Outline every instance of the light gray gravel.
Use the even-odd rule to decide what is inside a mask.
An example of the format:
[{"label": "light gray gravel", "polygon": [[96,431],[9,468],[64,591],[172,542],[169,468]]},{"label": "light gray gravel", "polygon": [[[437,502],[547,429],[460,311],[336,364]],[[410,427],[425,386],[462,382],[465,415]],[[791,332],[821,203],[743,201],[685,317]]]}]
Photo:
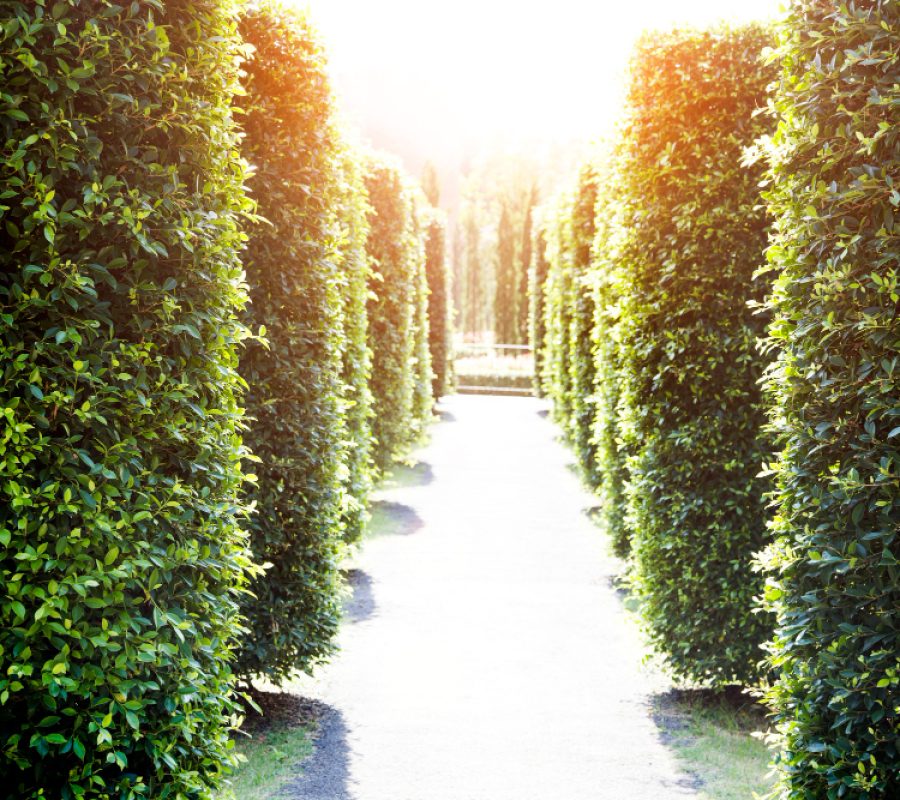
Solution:
[{"label": "light gray gravel", "polygon": [[608,554],[601,535],[583,512],[594,503],[569,467],[572,457],[556,439],[558,430],[540,413],[546,406],[534,398],[454,396],[441,403],[442,421],[434,427],[431,445],[420,452],[415,484],[381,493],[399,535],[378,536],[367,541],[350,574],[355,593],[342,634],[342,654],[315,679],[296,688],[326,704],[315,754],[285,795],[306,800],[665,800],[697,797],[691,779],[681,773],[650,716],[649,696],[668,687],[660,677],[642,665],[641,641],[611,583],[619,565]]}]

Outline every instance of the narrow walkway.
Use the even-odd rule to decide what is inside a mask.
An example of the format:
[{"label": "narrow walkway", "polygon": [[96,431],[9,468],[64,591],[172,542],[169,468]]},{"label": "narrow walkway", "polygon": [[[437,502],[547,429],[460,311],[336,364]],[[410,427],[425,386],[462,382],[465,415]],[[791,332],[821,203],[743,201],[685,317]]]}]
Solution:
[{"label": "narrow walkway", "polygon": [[571,461],[540,401],[531,398],[455,396],[441,404],[442,419],[404,485],[382,492],[376,514],[391,525],[367,542],[352,575],[355,593],[342,636],[343,654],[302,690],[326,705],[317,751],[286,796],[308,800],[664,800],[696,797],[690,780],[680,773],[650,716],[649,696],[665,686],[642,667],[639,636],[627,619],[611,582],[617,567],[584,510],[592,504],[569,465]]}]

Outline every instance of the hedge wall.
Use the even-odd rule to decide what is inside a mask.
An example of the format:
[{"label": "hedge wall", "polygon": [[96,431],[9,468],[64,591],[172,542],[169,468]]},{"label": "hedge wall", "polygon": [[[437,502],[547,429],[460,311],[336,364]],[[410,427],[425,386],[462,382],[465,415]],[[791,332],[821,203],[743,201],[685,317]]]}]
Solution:
[{"label": "hedge wall", "polygon": [[244,66],[246,95],[241,99],[244,154],[255,170],[249,185],[264,221],[252,228],[245,263],[251,299],[247,323],[265,328],[267,341],[250,343],[241,357],[240,370],[248,385],[246,404],[251,421],[246,439],[256,458],[256,482],[249,495],[256,509],[249,523],[254,560],[267,567],[241,605],[250,631],[239,654],[238,669],[245,678],[261,673],[277,683],[297,669],[307,669],[330,654],[339,619],[338,547],[341,537],[343,447],[345,443],[342,397],[344,335],[341,302],[342,277],[332,252],[333,221],[327,201],[336,195],[336,135],[331,122],[331,100],[322,51],[305,15],[286,11],[273,4],[259,4],[244,14],[239,24],[243,38],[255,48]]},{"label": "hedge wall", "polygon": [[402,456],[422,434],[426,414],[431,414],[430,386],[431,382],[430,365],[426,363],[428,330],[427,325],[427,292],[424,277],[424,245],[418,209],[421,203],[417,191],[397,165],[381,157],[372,157],[365,178],[370,206],[370,232],[367,245],[373,268],[368,307],[370,344],[373,354],[372,388],[374,399],[373,431],[376,440],[375,461],[379,469],[386,469],[395,457]]},{"label": "hedge wall", "polygon": [[444,215],[436,209],[430,209],[426,242],[426,269],[428,288],[429,350],[434,377],[432,381],[432,395],[435,400],[452,391],[453,381],[452,369],[449,280],[446,259],[446,221]]},{"label": "hedge wall", "polygon": [[229,764],[228,717],[234,710],[229,656],[239,633],[237,597],[248,565],[245,538],[239,529],[242,444],[236,349],[245,332],[236,316],[246,300],[241,281],[239,219],[248,208],[243,187],[245,171],[229,109],[238,77],[232,3],[207,0],[156,2],[162,27],[153,26],[146,4],[113,5],[95,0],[61,0],[55,3],[5,2],[0,20],[0,331],[0,767],[7,797],[209,798]]},{"label": "hedge wall", "polygon": [[339,182],[337,195],[331,206],[336,231],[334,257],[339,267],[342,280],[343,357],[344,413],[346,444],[346,468],[343,521],[345,542],[351,543],[359,540],[368,517],[367,506],[373,480],[372,395],[370,384],[372,369],[372,354],[368,339],[367,305],[371,272],[366,246],[368,234],[368,210],[360,154],[344,146],[339,153]]},{"label": "hedge wall", "polygon": [[596,233],[595,222],[599,183],[599,176],[593,164],[587,163],[580,172],[571,209],[571,233],[569,269],[571,273],[571,314],[567,336],[570,401],[569,438],[575,451],[583,478],[591,487],[596,486],[598,480],[596,454],[594,442],[595,413],[595,360],[593,354],[593,335],[595,318],[594,299],[589,280],[592,250]]},{"label": "hedge wall", "polygon": [[748,682],[757,678],[762,643],[772,630],[769,617],[754,612],[754,597],[762,592],[761,578],[752,570],[753,555],[766,543],[765,480],[758,476],[768,448],[761,431],[765,416],[759,385],[764,363],[755,345],[765,322],[747,303],[763,298],[764,288],[753,276],[763,258],[767,221],[759,202],[760,169],[741,166],[743,150],[770,127],[767,117],[754,113],[764,106],[773,71],[761,63],[760,54],[772,41],[766,29],[748,28],[646,35],[634,54],[619,179],[624,237],[617,254],[624,293],[620,332],[626,439],[632,449],[628,490],[630,524],[634,530],[635,582],[651,639],[677,676],[711,683]]},{"label": "hedge wall", "polygon": [[771,658],[781,677],[769,696],[783,740],[779,797],[795,800],[886,800],[900,796],[900,545],[900,379],[900,228],[895,220],[900,199],[900,133],[897,126],[899,5],[895,2],[833,4],[796,0],[780,32],[781,73],[776,102],[781,121],[774,141],[769,203],[777,221],[769,256],[778,276],[771,305],[775,316],[770,335],[780,357],[767,378],[782,450],[778,466],[777,542],[770,551],[768,602],[779,620]]},{"label": "hedge wall", "polygon": [[620,307],[623,291],[617,249],[626,232],[620,222],[623,204],[619,202],[617,189],[620,179],[617,169],[617,152],[607,155],[608,163],[598,190],[594,221],[595,237],[592,244],[591,271],[588,278],[593,292],[594,317],[592,334],[595,408],[593,426],[596,490],[599,499],[601,525],[608,536],[615,554],[622,558],[628,557],[631,550],[631,530],[628,523],[626,489],[628,482],[628,452],[624,438],[621,402],[622,366],[620,320]]},{"label": "hedge wall", "polygon": [[427,422],[431,417],[434,404],[432,389],[434,374],[432,368],[430,348],[430,322],[428,313],[430,292],[427,272],[426,249],[428,234],[428,214],[426,209],[427,203],[423,193],[417,187],[413,193],[414,211],[413,226],[415,241],[414,261],[415,277],[415,292],[412,300],[414,307],[414,352],[413,441],[419,440],[423,436]]},{"label": "hedge wall", "polygon": [[529,318],[530,340],[534,361],[534,390],[540,396],[545,395],[543,382],[546,334],[545,303],[546,287],[549,265],[546,254],[547,248],[546,236],[544,224],[540,223],[534,227],[529,274]]},{"label": "hedge wall", "polygon": [[541,381],[544,394],[552,400],[554,419],[568,432],[572,403],[569,339],[574,302],[573,281],[571,266],[571,231],[572,227],[571,198],[568,194],[561,194],[550,208],[550,216],[545,225],[547,277],[544,283],[544,331],[543,352],[540,360],[542,368]]}]

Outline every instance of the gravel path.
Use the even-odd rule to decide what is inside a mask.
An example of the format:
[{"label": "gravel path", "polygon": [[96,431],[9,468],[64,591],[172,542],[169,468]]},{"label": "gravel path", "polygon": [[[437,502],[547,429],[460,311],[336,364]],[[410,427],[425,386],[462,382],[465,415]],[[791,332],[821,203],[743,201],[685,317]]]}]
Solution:
[{"label": "gravel path", "polygon": [[325,704],[316,751],[286,796],[311,800],[663,800],[697,797],[691,780],[679,771],[650,716],[649,697],[667,685],[642,665],[640,640],[611,583],[619,565],[608,555],[601,535],[583,513],[594,501],[581,487],[542,402],[531,398],[454,396],[441,403],[442,417],[409,485],[382,492],[377,513],[395,523],[392,533],[368,540],[350,575],[354,591],[342,637],[342,655],[299,689]]}]

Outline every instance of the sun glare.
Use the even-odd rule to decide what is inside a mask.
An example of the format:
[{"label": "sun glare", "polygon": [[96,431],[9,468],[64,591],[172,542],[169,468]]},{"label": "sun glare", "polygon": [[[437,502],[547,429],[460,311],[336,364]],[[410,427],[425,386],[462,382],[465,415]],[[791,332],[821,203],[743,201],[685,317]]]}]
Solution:
[{"label": "sun glare", "polygon": [[589,138],[607,129],[621,102],[624,71],[632,44],[642,30],[680,25],[705,26],[724,20],[733,23],[776,17],[780,0],[647,0],[638,4],[560,0],[556,2],[510,2],[506,0],[458,0],[453,3],[390,0],[374,3],[364,0],[294,0],[309,9],[326,42],[335,87],[343,99],[344,111],[369,137],[414,158],[425,148],[439,152],[420,155],[444,159],[500,143]]}]

